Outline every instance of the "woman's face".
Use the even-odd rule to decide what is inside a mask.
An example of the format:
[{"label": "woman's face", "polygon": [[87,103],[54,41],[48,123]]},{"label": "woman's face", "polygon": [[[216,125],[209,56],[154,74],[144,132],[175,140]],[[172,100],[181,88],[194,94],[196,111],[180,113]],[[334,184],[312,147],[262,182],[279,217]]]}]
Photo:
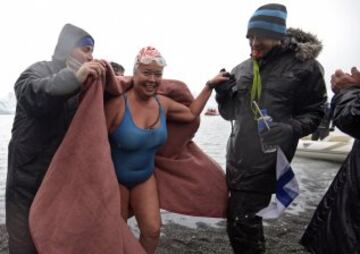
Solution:
[{"label": "woman's face", "polygon": [[158,65],[157,63],[153,61],[149,64],[139,64],[137,68],[135,69],[133,78],[134,84],[134,88],[143,95],[148,96],[154,96],[156,93],[161,81],[163,72],[163,67]]}]

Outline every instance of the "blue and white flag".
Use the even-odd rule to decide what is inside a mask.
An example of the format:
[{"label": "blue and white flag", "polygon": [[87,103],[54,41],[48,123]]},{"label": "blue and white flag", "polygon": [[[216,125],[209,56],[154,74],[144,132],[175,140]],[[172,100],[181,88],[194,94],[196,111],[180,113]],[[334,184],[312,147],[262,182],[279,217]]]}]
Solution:
[{"label": "blue and white flag", "polygon": [[258,212],[257,215],[266,219],[274,219],[279,218],[284,211],[293,201],[299,194],[299,187],[293,171],[290,164],[282,150],[278,147],[277,151],[276,174],[277,181],[276,186],[276,191],[274,200],[270,201],[269,205]]}]

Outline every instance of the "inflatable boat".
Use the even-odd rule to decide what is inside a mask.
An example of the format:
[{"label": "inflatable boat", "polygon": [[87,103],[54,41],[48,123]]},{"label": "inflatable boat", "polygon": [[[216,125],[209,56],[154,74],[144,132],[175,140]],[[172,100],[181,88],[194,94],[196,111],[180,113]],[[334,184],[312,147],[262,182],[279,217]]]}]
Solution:
[{"label": "inflatable boat", "polygon": [[311,140],[311,135],[305,137],[300,139],[297,147],[296,156],[306,158],[324,160],[342,163],[344,161],[351,149],[353,144],[354,139],[348,135],[338,132],[331,132],[329,136],[322,140],[316,140],[318,141]]}]

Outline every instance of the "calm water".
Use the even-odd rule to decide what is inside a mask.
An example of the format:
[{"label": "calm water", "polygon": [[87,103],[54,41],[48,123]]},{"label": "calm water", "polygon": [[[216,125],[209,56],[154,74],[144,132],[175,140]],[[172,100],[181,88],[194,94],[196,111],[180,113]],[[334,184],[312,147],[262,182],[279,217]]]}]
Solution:
[{"label": "calm water", "polygon": [[[316,205],[336,173],[339,168],[339,164],[321,161],[310,160],[294,158],[292,165],[300,185],[301,192],[296,201],[286,212],[296,214],[310,207],[316,206]],[[226,143],[230,130],[230,124],[222,119],[218,116],[202,116],[202,120],[200,128],[195,137],[195,140],[202,149],[211,156],[224,168],[225,163],[225,149]],[[0,224],[4,223],[5,215],[4,203],[5,187],[7,168],[7,148],[10,137],[13,115],[0,115]],[[175,215],[164,211],[162,214],[163,222],[175,222],[192,227],[196,226],[196,222],[203,221],[214,225],[218,220],[212,219],[188,217],[190,216]]]},{"label": "calm water", "polygon": [[6,182],[7,166],[7,150],[8,144],[11,134],[11,130],[13,118],[13,115],[0,115],[0,224],[3,224],[5,220],[5,186]]}]

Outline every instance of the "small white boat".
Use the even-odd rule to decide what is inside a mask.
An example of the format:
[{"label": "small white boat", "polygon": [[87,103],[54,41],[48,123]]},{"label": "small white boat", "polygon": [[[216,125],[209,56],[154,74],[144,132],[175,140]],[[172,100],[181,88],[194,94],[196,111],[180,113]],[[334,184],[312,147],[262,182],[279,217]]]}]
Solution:
[{"label": "small white boat", "polygon": [[315,141],[311,140],[311,135],[305,137],[299,140],[296,153],[295,155],[300,157],[323,160],[338,162],[343,162],[349,153],[352,147],[354,139],[348,135],[338,132],[331,132],[329,136],[322,140]]}]

